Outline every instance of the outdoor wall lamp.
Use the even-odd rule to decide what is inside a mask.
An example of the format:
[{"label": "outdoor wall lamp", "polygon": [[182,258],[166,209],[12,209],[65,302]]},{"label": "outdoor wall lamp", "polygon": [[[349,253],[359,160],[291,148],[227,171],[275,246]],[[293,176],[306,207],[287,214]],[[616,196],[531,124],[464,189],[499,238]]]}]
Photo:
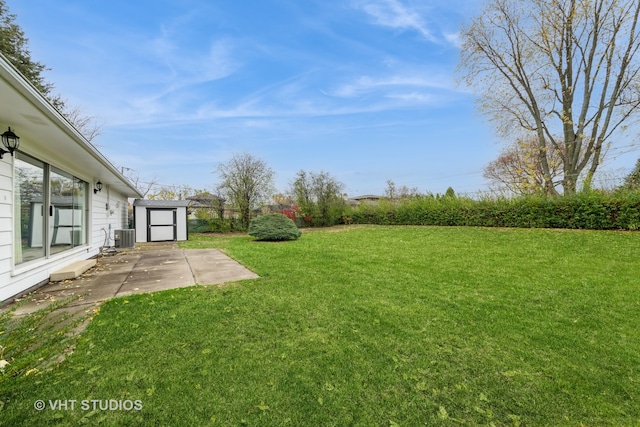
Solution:
[{"label": "outdoor wall lamp", "polygon": [[0,148],[0,159],[2,159],[4,154],[9,153],[14,157],[14,152],[18,149],[19,145],[19,137],[13,132],[12,132],[10,126],[7,131],[3,132],[1,136],[3,145],[8,151]]},{"label": "outdoor wall lamp", "polygon": [[96,194],[102,190],[103,186],[103,185],[99,180],[96,184],[96,188],[92,191],[94,191],[94,194]]}]

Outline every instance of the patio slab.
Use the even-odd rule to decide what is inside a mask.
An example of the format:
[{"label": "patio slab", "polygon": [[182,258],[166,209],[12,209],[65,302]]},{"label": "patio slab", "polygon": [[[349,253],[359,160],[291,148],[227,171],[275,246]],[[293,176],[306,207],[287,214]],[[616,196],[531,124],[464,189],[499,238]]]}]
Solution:
[{"label": "patio slab", "polygon": [[258,278],[256,274],[218,250],[207,250],[191,249],[183,251],[190,266],[197,284],[218,284],[233,281]]},{"label": "patio slab", "polygon": [[97,259],[97,265],[76,279],[50,283],[23,298],[23,302],[16,310],[16,315],[24,315],[45,307],[49,304],[68,298],[74,298],[66,307],[81,307],[87,310],[91,310],[107,299],[141,293],[147,293],[197,285],[218,285],[230,282],[258,278],[256,274],[216,249],[201,249],[181,250],[175,242],[137,244],[135,249],[127,250],[108,256],[102,256]]}]

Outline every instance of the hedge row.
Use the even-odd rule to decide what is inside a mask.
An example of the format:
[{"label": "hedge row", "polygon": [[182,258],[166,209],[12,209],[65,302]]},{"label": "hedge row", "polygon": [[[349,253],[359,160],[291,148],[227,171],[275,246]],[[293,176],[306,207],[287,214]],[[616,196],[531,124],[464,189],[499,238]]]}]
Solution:
[{"label": "hedge row", "polygon": [[483,226],[488,227],[553,228],[612,230],[640,230],[640,192],[609,193],[593,192],[573,196],[548,198],[542,197],[501,198],[496,199],[476,200],[466,198],[425,196],[394,203],[385,201],[377,205],[362,204],[350,211],[348,220],[353,223],[391,225]]}]

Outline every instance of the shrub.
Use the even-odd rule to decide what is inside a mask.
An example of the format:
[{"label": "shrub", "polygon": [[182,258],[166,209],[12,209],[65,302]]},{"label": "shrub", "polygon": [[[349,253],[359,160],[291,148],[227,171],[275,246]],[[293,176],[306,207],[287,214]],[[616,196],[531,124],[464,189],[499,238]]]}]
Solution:
[{"label": "shrub", "polygon": [[478,200],[461,197],[438,197],[428,196],[416,197],[397,203],[383,201],[376,205],[358,205],[348,214],[354,224],[464,226],[548,228],[591,229],[610,230],[614,229],[629,230],[640,230],[640,191],[621,191],[614,193],[592,191],[563,197],[544,197],[534,196],[511,198],[498,197],[493,199],[485,198]]},{"label": "shrub", "polygon": [[293,221],[285,215],[277,213],[259,216],[251,221],[248,230],[250,235],[254,237],[258,240],[269,241],[274,241],[295,240],[299,238],[301,233]]}]

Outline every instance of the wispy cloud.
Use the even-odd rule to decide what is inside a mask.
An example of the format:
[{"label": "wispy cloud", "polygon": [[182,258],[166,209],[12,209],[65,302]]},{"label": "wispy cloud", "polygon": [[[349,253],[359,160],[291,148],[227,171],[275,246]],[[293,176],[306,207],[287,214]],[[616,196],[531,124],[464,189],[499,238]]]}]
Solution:
[{"label": "wispy cloud", "polygon": [[170,79],[175,87],[183,87],[188,85],[217,80],[229,76],[241,66],[241,61],[234,57],[234,51],[236,47],[235,41],[227,37],[211,41],[209,45],[199,49],[190,48],[174,41],[168,35],[164,34],[150,42],[153,47],[150,51],[153,56],[152,60],[159,63],[163,63],[171,72]]},{"label": "wispy cloud", "polygon": [[[112,113],[120,118],[118,125],[135,125],[149,127],[163,127],[178,123],[205,123],[215,120],[247,119],[252,127],[260,126],[267,127],[268,123],[288,118],[342,116],[390,111],[418,106],[429,107],[450,99],[455,89],[449,76],[423,70],[376,77],[365,75],[352,79],[341,79],[320,82],[316,81],[324,75],[323,71],[302,73],[258,88],[254,91],[234,98],[222,93],[217,97],[194,98],[191,90],[179,91],[161,96],[140,94],[128,101],[129,108]],[[219,89],[224,83],[215,83]]]},{"label": "wispy cloud", "polygon": [[387,90],[395,88],[426,88],[449,89],[451,85],[448,79],[431,79],[425,76],[429,75],[425,71],[423,75],[396,75],[387,77],[377,78],[366,76],[362,76],[351,82],[344,84],[326,92],[327,95],[346,98],[356,97],[379,90]]},{"label": "wispy cloud", "polygon": [[462,40],[459,32],[455,32],[457,33],[453,33],[445,34],[445,37],[446,41],[455,46],[459,48],[460,48],[462,44]]},{"label": "wispy cloud", "polygon": [[373,19],[375,24],[391,28],[402,30],[412,30],[417,32],[426,39],[433,42],[438,41],[432,33],[419,13],[398,0],[364,0],[356,3],[356,7],[362,10],[366,13]]},{"label": "wispy cloud", "polygon": [[411,92],[409,93],[398,93],[390,94],[386,95],[387,98],[394,99],[401,101],[407,104],[424,104],[431,103],[434,98],[432,94],[416,92]]}]

